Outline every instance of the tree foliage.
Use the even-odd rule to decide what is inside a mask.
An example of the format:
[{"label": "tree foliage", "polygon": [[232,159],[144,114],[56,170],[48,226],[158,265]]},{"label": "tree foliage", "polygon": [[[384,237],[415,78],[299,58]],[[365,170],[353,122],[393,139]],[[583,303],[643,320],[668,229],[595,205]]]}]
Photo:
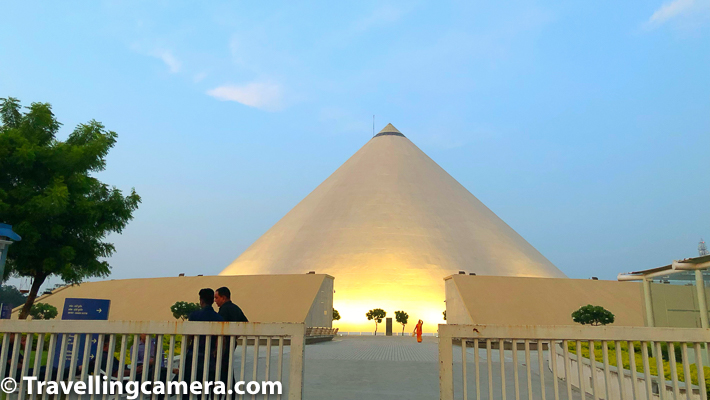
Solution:
[{"label": "tree foliage", "polygon": [[0,288],[0,304],[8,304],[12,309],[22,304],[26,301],[26,296],[21,293],[15,286],[9,285],[2,285]]},{"label": "tree foliage", "polygon": [[573,321],[584,325],[588,324],[594,326],[605,325],[613,323],[615,318],[614,314],[600,306],[587,305],[581,307],[571,314]]},{"label": "tree foliage", "polygon": [[171,311],[173,315],[176,319],[182,319],[183,321],[187,320],[189,316],[192,312],[197,311],[201,309],[200,305],[197,303],[193,303],[181,301],[178,301],[170,307]]},{"label": "tree foliage", "polygon": [[403,329],[402,332],[404,334],[405,327],[408,322],[409,317],[407,313],[403,311],[395,311],[395,316],[396,322],[402,324]]},{"label": "tree foliage", "polygon": [[334,309],[333,310],[333,320],[340,320],[341,318],[340,314],[339,314],[338,310]]},{"label": "tree foliage", "polygon": [[446,311],[443,311],[443,318],[446,322],[447,318]]},{"label": "tree foliage", "polygon": [[57,140],[56,135],[61,125],[55,117],[48,103],[32,103],[25,112],[16,98],[7,98],[0,101],[0,222],[11,224],[22,239],[14,244],[8,254],[5,279],[11,274],[32,279],[32,286],[19,318],[26,318],[41,286],[49,276],[56,275],[68,283],[78,283],[89,277],[107,277],[111,270],[107,260],[115,251],[114,244],[104,241],[111,232],[121,233],[140,203],[140,198],[133,189],[126,197],[116,188],[103,183],[92,175],[105,169],[107,153],[116,144],[117,134],[105,129],[104,125],[94,120],[78,125],[65,141]]},{"label": "tree foliage", "polygon": [[383,309],[377,308],[375,309],[369,310],[366,314],[367,319],[370,320],[374,320],[375,322],[375,331],[374,333],[376,336],[378,324],[382,322],[382,318],[383,320],[386,316],[386,312]]},{"label": "tree foliage", "polygon": [[32,306],[29,314],[33,320],[47,320],[55,318],[58,314],[57,308],[51,305],[44,303],[37,303]]}]

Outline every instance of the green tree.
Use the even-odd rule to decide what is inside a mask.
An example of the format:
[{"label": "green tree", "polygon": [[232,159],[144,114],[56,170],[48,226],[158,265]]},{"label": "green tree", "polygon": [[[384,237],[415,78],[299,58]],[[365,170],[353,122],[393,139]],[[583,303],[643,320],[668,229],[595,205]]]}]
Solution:
[{"label": "green tree", "polygon": [[29,314],[33,320],[47,320],[55,318],[58,314],[57,308],[51,305],[44,303],[37,303],[32,306]]},{"label": "green tree", "polygon": [[340,320],[341,318],[340,314],[339,314],[338,310],[334,309],[333,310],[333,320]]},{"label": "green tree", "polygon": [[195,311],[200,310],[201,306],[197,303],[193,303],[181,301],[178,301],[170,307],[173,316],[177,319],[187,320],[190,314]]},{"label": "green tree", "polygon": [[587,305],[581,307],[571,314],[573,321],[584,325],[588,324],[594,326],[605,325],[613,323],[615,319],[614,314],[600,306]]},{"label": "green tree", "polygon": [[114,244],[104,241],[111,232],[121,233],[140,203],[140,198],[132,188],[130,195],[124,197],[120,190],[103,183],[92,175],[105,169],[107,153],[116,143],[117,135],[95,120],[77,126],[64,142],[55,138],[60,125],[47,103],[32,103],[24,113],[17,98],[7,98],[0,101],[0,222],[11,224],[22,240],[13,244],[7,260],[5,280],[9,275],[32,278],[32,285],[19,317],[23,319],[27,317],[42,285],[49,276],[56,275],[68,283],[78,283],[87,278],[108,276],[111,268],[107,260],[115,251]]},{"label": "green tree", "polygon": [[383,309],[377,308],[375,309],[369,310],[366,314],[367,319],[370,320],[374,320],[375,322],[375,331],[374,333],[376,336],[378,324],[382,322],[382,319],[386,317],[386,313]]},{"label": "green tree", "polygon": [[405,327],[408,322],[409,317],[407,313],[403,311],[395,311],[395,314],[396,322],[401,323],[403,327],[402,334],[404,334]]},{"label": "green tree", "polygon": [[14,286],[8,285],[2,285],[0,288],[0,303],[9,305],[14,308],[22,304],[26,301],[26,297]]}]

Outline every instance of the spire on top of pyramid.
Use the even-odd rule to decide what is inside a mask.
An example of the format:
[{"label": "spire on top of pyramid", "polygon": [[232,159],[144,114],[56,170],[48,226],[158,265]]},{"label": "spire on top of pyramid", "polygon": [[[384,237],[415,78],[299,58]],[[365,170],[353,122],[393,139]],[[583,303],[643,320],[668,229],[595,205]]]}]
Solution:
[{"label": "spire on top of pyramid", "polygon": [[391,135],[400,136],[404,137],[404,135],[396,128],[390,123],[389,123],[374,137],[377,137],[387,135]]}]

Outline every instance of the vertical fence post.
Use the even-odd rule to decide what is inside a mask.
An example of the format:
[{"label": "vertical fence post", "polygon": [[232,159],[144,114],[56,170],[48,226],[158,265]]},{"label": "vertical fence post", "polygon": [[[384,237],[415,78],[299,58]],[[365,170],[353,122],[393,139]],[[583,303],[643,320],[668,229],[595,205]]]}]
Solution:
[{"label": "vertical fence post", "polygon": [[[299,331],[290,337],[290,359],[289,382],[289,400],[301,400],[303,395],[303,381],[305,365],[304,364],[305,325],[301,324]],[[258,346],[258,335],[255,340],[255,346]]]},{"label": "vertical fence post", "polygon": [[479,355],[479,340],[474,338],[474,354],[475,372],[476,396],[476,400],[480,400],[481,396],[480,385],[480,378]]},{"label": "vertical fence post", "polygon": [[551,368],[553,372],[553,383],[554,399],[559,400],[559,391],[557,363],[557,346],[555,340],[550,340],[549,343],[548,353],[549,353],[551,365]]},{"label": "vertical fence post", "polygon": [[545,373],[544,360],[544,347],[542,339],[537,341],[538,365],[540,380],[541,390],[541,399],[544,400],[546,399],[545,380],[545,376],[544,371]]},{"label": "vertical fence post", "polygon": [[635,400],[640,400],[640,393],[638,384],[637,373],[637,369],[635,357],[635,350],[633,341],[628,341],[629,360],[630,368],[632,383],[633,395]]},{"label": "vertical fence post", "polygon": [[684,374],[684,380],[686,392],[686,396],[687,400],[691,400],[692,388],[692,383],[690,365],[688,358],[687,344],[685,342],[681,343],[682,355],[682,362]]},{"label": "vertical fence post", "polygon": [[650,363],[648,351],[648,347],[650,342],[644,342],[641,342],[642,348],[642,357],[646,388],[646,396],[647,400],[653,400],[652,385],[652,379],[650,371]]},{"label": "vertical fence post", "polygon": [[467,376],[467,343],[466,339],[461,339],[462,363],[462,371],[463,393],[463,399],[466,400],[468,399]]},{"label": "vertical fence post", "polygon": [[589,361],[590,359],[590,367],[592,378],[592,389],[594,400],[599,400],[599,394],[597,389],[598,383],[598,379],[596,371],[596,360],[595,343],[592,339],[588,343],[590,354]]},{"label": "vertical fence post", "polygon": [[677,364],[675,354],[675,347],[673,342],[668,342],[667,345],[669,357],[669,362],[670,366],[671,376],[673,386],[674,400],[680,400],[679,385],[677,370]]},{"label": "vertical fence post", "polygon": [[656,357],[657,371],[659,394],[660,400],[666,400],[666,385],[665,374],[662,356],[662,348],[660,342],[656,341],[655,343]]},{"label": "vertical fence post", "polygon": [[515,400],[520,400],[519,374],[518,371],[518,355],[517,342],[514,338],[512,341],[512,356],[514,375]]},{"label": "vertical fence post", "polygon": [[707,387],[705,381],[704,367],[703,365],[701,348],[701,344],[696,342],[694,345],[696,364],[697,369],[698,373],[698,385],[702,400],[707,400]]},{"label": "vertical fence post", "polygon": [[506,400],[506,383],[505,368],[504,347],[505,343],[504,340],[499,340],[499,354],[500,364],[501,386],[501,396],[503,400]]},{"label": "vertical fence post", "polygon": [[454,396],[453,385],[453,355],[452,338],[446,328],[446,325],[439,325],[439,341],[438,345],[439,357],[439,374],[440,400],[453,400]]},{"label": "vertical fence post", "polygon": [[532,384],[531,367],[530,346],[530,342],[527,338],[524,341],[525,360],[527,380],[527,384],[528,400],[533,400]]},{"label": "vertical fence post", "polygon": [[586,394],[584,374],[583,356],[582,347],[581,341],[577,340],[575,344],[575,348],[576,352],[578,368],[578,374],[579,388],[581,392],[580,396],[581,396],[582,400],[586,398]]},{"label": "vertical fence post", "polygon": [[486,339],[486,356],[487,362],[488,384],[488,390],[489,394],[488,399],[490,400],[494,399],[493,384],[492,356],[492,344],[490,339]]}]

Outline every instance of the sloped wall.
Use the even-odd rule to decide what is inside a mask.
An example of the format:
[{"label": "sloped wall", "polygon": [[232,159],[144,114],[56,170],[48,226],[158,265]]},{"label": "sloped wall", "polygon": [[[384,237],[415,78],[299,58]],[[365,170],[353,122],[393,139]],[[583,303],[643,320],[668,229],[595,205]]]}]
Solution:
[{"label": "sloped wall", "polygon": [[[241,307],[250,322],[303,322],[310,326],[330,326],[326,315],[317,319],[312,313],[323,315],[323,307],[332,306],[333,290],[333,277],[323,274],[295,274],[293,275],[257,275],[180,277],[110,280],[84,283],[55,290],[52,294],[39,297],[37,301],[55,306],[62,313],[65,298],[91,298],[112,300],[109,320],[133,320],[137,321],[162,320],[175,320],[169,307],[178,301],[199,302],[198,291],[203,288],[216,289],[223,286],[228,287],[232,294],[232,301]],[[17,318],[19,308],[13,311],[13,318]]]},{"label": "sloped wall", "polygon": [[602,281],[569,279],[453,275],[445,279],[446,291],[447,323],[458,324],[547,325],[574,325],[570,314],[580,307],[589,304],[602,306],[614,313],[616,318],[615,325],[628,326],[645,326],[642,289],[640,283],[632,282]]}]

